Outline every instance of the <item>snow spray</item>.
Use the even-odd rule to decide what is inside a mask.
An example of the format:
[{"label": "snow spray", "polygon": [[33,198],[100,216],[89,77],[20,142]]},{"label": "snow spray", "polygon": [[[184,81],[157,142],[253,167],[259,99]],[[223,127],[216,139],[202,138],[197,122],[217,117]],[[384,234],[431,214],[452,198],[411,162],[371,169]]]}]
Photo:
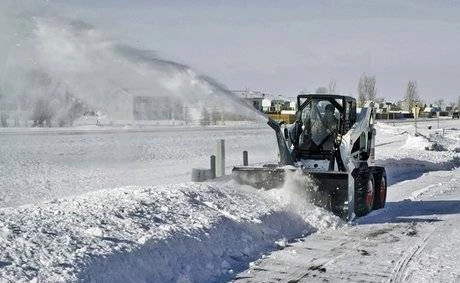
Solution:
[{"label": "snow spray", "polygon": [[[79,116],[89,113],[101,113],[113,120],[154,120],[159,117],[165,120],[187,120],[192,124],[201,121],[208,125],[212,121],[228,119],[266,121],[265,117],[234,94],[225,87],[209,77],[198,73],[189,66],[165,59],[150,50],[144,50],[108,39],[92,25],[84,21],[54,16],[48,9],[36,4],[29,4],[9,2],[0,4],[0,24],[7,33],[2,35],[0,46],[0,110],[23,125],[29,120],[50,125],[68,126]],[[155,108],[154,112],[143,111],[148,107]]]},{"label": "snow spray", "polygon": [[331,228],[336,228],[341,227],[344,223],[339,217],[319,206],[315,205],[317,201],[314,196],[318,189],[318,187],[310,176],[306,175],[300,169],[294,171],[286,170],[285,176],[285,180],[281,188],[269,190],[270,195],[289,208],[289,210],[299,215],[309,224],[313,227],[319,230]]}]

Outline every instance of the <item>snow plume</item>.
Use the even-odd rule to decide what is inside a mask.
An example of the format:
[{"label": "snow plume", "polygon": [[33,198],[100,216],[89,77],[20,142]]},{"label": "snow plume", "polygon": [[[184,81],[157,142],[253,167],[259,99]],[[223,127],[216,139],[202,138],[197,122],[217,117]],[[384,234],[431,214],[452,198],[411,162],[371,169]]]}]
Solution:
[{"label": "snow plume", "polygon": [[[113,40],[105,38],[103,34],[90,24],[83,21],[54,16],[32,5],[26,10],[23,5],[3,5],[1,25],[8,31],[4,42],[0,42],[0,62],[2,66],[0,77],[0,100],[4,106],[2,110],[21,124],[30,119],[41,125],[71,125],[76,118],[88,113],[103,113],[114,120],[152,119],[159,115],[165,120],[170,119],[195,121],[206,118],[214,121],[217,119],[264,120],[263,116],[253,109],[223,86],[207,76],[201,75],[188,66],[164,59],[154,52],[120,44]],[[136,110],[135,102],[136,97],[148,98],[140,102],[142,106],[146,100],[154,111],[162,113],[135,114]]]},{"label": "snow plume", "polygon": [[341,219],[330,212],[314,204],[316,201],[315,192],[317,192],[318,188],[314,181],[310,176],[306,175],[300,170],[291,171],[286,169],[284,185],[280,188],[274,189],[269,191],[269,194],[283,204],[287,206],[296,214],[302,216],[307,223],[319,230],[330,228],[337,228],[343,225],[343,221]]}]

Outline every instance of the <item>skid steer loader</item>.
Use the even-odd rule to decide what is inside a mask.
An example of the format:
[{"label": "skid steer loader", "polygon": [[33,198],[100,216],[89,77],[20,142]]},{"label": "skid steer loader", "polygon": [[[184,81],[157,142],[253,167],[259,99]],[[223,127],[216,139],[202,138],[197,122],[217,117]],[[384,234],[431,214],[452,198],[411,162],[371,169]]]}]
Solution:
[{"label": "skid steer loader", "polygon": [[[387,185],[385,168],[374,165],[374,155],[376,131],[374,127],[375,111],[373,102],[368,102],[358,115],[356,109],[356,101],[353,97],[337,95],[319,94],[302,94],[297,97],[297,104],[296,121],[289,128],[283,123],[269,119],[268,125],[275,130],[279,153],[279,163],[255,167],[247,166],[239,166],[232,168],[233,176],[239,183],[251,185],[255,187],[268,189],[281,187],[286,180],[288,174],[296,172],[305,177],[305,189],[311,191],[314,203],[328,209],[338,216],[348,220],[365,215],[372,210],[384,207],[386,199]],[[306,185],[313,180],[314,186]]]}]

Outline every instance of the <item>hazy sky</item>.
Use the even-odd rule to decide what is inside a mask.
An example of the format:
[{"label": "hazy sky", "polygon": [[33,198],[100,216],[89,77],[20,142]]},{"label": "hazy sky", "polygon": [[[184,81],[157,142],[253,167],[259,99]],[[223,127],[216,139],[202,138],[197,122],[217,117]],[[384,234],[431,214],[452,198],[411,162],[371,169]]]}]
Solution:
[{"label": "hazy sky", "polygon": [[359,78],[363,73],[376,76],[378,96],[396,100],[403,98],[408,80],[417,80],[420,96],[429,102],[442,97],[446,102],[455,101],[460,94],[460,2],[453,1],[246,1],[132,1],[84,0],[80,1],[57,1],[50,4],[65,15],[90,22],[113,39],[142,48],[155,50],[159,56],[186,64],[214,78],[231,89],[250,89],[288,96],[294,96],[302,90],[314,91],[318,86],[327,86],[331,79],[336,80],[338,92],[356,95]]}]

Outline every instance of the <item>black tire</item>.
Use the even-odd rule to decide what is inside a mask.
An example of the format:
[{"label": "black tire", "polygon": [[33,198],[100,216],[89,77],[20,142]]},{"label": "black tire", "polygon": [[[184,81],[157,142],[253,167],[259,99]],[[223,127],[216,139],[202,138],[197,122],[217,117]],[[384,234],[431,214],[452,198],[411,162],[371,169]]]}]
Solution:
[{"label": "black tire", "polygon": [[355,215],[358,217],[363,216],[371,212],[374,206],[375,194],[375,185],[373,176],[367,164],[363,163],[359,168],[355,169],[353,176],[355,184]]},{"label": "black tire", "polygon": [[386,203],[387,191],[387,178],[385,168],[381,167],[375,167],[374,173],[375,187],[375,194],[374,209],[380,209],[384,207]]}]

